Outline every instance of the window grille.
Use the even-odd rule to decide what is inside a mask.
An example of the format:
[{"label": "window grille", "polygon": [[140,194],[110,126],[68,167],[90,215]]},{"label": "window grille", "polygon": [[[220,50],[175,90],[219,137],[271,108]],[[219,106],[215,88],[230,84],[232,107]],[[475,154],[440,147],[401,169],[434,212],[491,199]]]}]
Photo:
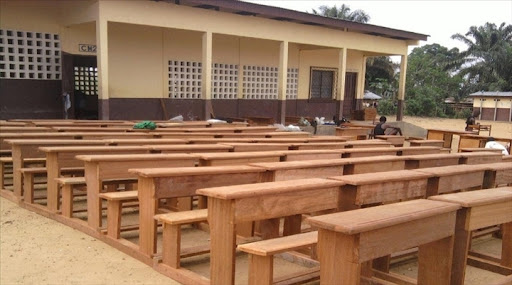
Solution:
[{"label": "window grille", "polygon": [[337,69],[319,68],[311,68],[310,91],[310,99],[330,99],[334,98],[336,91]]},{"label": "window grille", "polygon": [[60,39],[58,34],[0,29],[0,78],[21,79],[56,80],[61,80],[61,54]]},{"label": "window grille", "polygon": [[212,99],[237,99],[238,91],[238,65],[230,64],[214,63],[212,70]]},{"label": "window grille", "polygon": [[243,67],[243,99],[277,99],[278,73],[278,67],[252,66],[247,65]]},{"label": "window grille", "polygon": [[286,99],[297,99],[298,89],[298,68],[288,68],[287,73]]},{"label": "window grille", "polygon": [[98,84],[97,77],[98,79],[97,67],[92,67],[74,66],[74,78],[75,90],[78,90],[82,92],[86,95],[98,95]]}]

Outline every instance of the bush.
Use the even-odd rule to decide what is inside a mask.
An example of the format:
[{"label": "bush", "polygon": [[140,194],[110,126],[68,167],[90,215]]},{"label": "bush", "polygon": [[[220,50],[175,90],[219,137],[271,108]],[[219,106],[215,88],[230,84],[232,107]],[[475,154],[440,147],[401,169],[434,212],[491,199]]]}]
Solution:
[{"label": "bush", "polygon": [[378,110],[379,115],[395,115],[397,112],[397,107],[393,101],[394,100],[388,99],[383,99],[379,101]]}]

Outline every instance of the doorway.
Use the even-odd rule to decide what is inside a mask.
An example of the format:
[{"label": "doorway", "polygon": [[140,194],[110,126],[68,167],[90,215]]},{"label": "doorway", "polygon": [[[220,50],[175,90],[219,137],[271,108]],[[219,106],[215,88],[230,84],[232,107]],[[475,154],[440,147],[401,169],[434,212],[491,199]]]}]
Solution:
[{"label": "doorway", "polygon": [[342,113],[344,117],[349,118],[350,118],[353,111],[355,110],[356,106],[356,95],[357,77],[357,73],[353,72],[348,72],[346,73],[345,82],[345,90]]},{"label": "doorway", "polygon": [[70,111],[70,117],[76,119],[98,119],[98,84],[97,61],[96,56],[88,56],[68,54],[63,54],[63,75],[62,79],[63,83],[63,92],[69,92],[72,104]]}]

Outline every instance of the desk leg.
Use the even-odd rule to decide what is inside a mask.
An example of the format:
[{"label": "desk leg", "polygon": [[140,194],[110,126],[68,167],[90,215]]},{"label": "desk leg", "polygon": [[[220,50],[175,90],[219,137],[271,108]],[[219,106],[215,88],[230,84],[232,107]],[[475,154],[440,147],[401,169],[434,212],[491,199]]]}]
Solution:
[{"label": "desk leg", "polygon": [[433,284],[446,285],[450,284],[451,269],[453,253],[454,240],[454,236],[450,236],[439,240],[435,241],[419,246],[418,259],[418,285],[429,284]]},{"label": "desk leg", "polygon": [[22,185],[23,183],[22,178],[22,174],[20,170],[23,166],[23,158],[20,147],[18,146],[13,146],[12,149],[13,171],[13,181],[14,195],[17,199],[21,199],[21,198],[23,194]]},{"label": "desk leg", "polygon": [[361,264],[354,260],[355,258],[354,254],[358,252],[357,243],[358,236],[356,235],[351,236],[322,229],[319,229],[318,238],[318,254],[320,265],[320,284],[324,285],[333,284],[351,284],[360,285],[361,268]]},{"label": "desk leg", "polygon": [[211,246],[210,255],[210,284],[215,285],[233,285],[235,277],[235,256],[236,240],[234,216],[234,209],[233,202],[229,200],[223,200],[208,197],[208,220],[210,227]]},{"label": "desk leg", "polygon": [[156,253],[157,233],[157,222],[154,218],[158,207],[158,199],[155,199],[155,184],[152,178],[139,177],[138,183],[139,191],[138,189],[139,207],[139,248],[142,253],[150,257],[152,254]]},{"label": "desk leg", "polygon": [[502,225],[502,250],[501,265],[509,267],[512,267],[512,222],[510,222]]},{"label": "desk leg", "polygon": [[102,184],[98,176],[99,175],[96,163],[85,163],[85,176],[87,188],[87,208],[88,222],[89,226],[95,230],[100,230],[102,223],[102,212],[101,199],[99,198],[99,194],[102,189]]},{"label": "desk leg", "polygon": [[464,284],[465,272],[470,245],[471,239],[471,232],[465,230],[465,226],[469,217],[469,213],[468,208],[463,208],[457,211],[454,241],[453,260],[451,271],[451,285],[460,284]]},{"label": "desk leg", "polygon": [[60,172],[59,170],[59,166],[56,153],[48,153],[46,162],[47,170],[47,207],[49,211],[54,213],[58,211],[59,207],[59,185],[55,179],[59,177]]}]

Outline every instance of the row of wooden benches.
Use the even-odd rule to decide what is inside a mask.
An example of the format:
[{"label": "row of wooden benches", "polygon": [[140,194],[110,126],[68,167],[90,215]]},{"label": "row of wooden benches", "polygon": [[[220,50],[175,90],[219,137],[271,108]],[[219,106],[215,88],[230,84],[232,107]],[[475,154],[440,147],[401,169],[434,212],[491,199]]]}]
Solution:
[{"label": "row of wooden benches", "polygon": [[[182,173],[184,172],[191,173],[192,177],[197,178],[198,173],[201,173],[206,171],[210,174],[203,177],[199,181],[207,181],[207,185],[215,185],[215,181],[214,177],[220,180],[218,181],[225,180],[228,178],[232,180],[236,178],[238,173],[246,169],[242,167],[233,167],[235,168],[230,170],[223,167],[220,169],[213,169],[216,167],[210,167],[206,169],[196,169],[192,168],[192,169],[188,168],[182,169],[172,169],[173,174],[166,174],[177,178],[181,175],[175,173]],[[160,170],[143,170],[146,176],[153,176],[155,180],[158,176],[160,180],[159,185],[169,185],[176,184],[181,185],[185,181],[191,181],[190,179],[184,178],[172,181],[166,181],[169,183],[165,183],[161,180],[165,169]],[[144,223],[142,218],[140,223],[141,227],[140,232],[145,232],[143,227],[148,224],[146,219]],[[151,193],[146,191],[142,191],[146,194],[154,198],[155,193]],[[141,236],[139,243],[140,247],[144,245],[143,237]],[[441,169],[439,171],[441,174],[450,172],[445,169]],[[403,175],[397,175],[395,178],[405,179]],[[156,189],[157,193],[161,193],[166,190],[163,189],[157,190]],[[463,172],[467,172],[467,169],[463,171],[459,171],[459,175],[463,175]],[[453,179],[453,176],[450,178],[447,178],[451,176],[447,174],[446,180]],[[475,173],[468,173],[468,176],[475,176]],[[362,180],[368,181],[368,177],[363,177]],[[318,171],[313,171],[312,172],[310,168],[310,173],[318,173]],[[455,185],[463,186],[468,184],[457,184]],[[150,214],[149,220],[153,218]],[[275,163],[278,164],[287,164],[285,163]],[[368,175],[369,177],[373,177],[373,175]],[[139,192],[139,201],[141,198]],[[307,174],[307,170],[303,172]],[[285,177],[289,177],[289,175],[285,175]],[[193,186],[197,187],[197,183]],[[194,195],[191,193],[187,195]],[[112,213],[110,210],[107,212]],[[483,153],[478,155],[484,155]],[[243,181],[247,181],[245,178]],[[138,186],[140,187],[141,182]],[[151,204],[155,202],[150,202]],[[147,203],[142,203],[145,205]],[[155,211],[153,215],[157,212]],[[142,216],[142,211],[140,215]],[[297,166],[294,168],[297,169]],[[304,164],[303,166],[302,168],[304,168]],[[148,207],[143,206],[146,208]],[[180,194],[183,195],[183,193]],[[242,177],[244,176],[239,176]]]}]

